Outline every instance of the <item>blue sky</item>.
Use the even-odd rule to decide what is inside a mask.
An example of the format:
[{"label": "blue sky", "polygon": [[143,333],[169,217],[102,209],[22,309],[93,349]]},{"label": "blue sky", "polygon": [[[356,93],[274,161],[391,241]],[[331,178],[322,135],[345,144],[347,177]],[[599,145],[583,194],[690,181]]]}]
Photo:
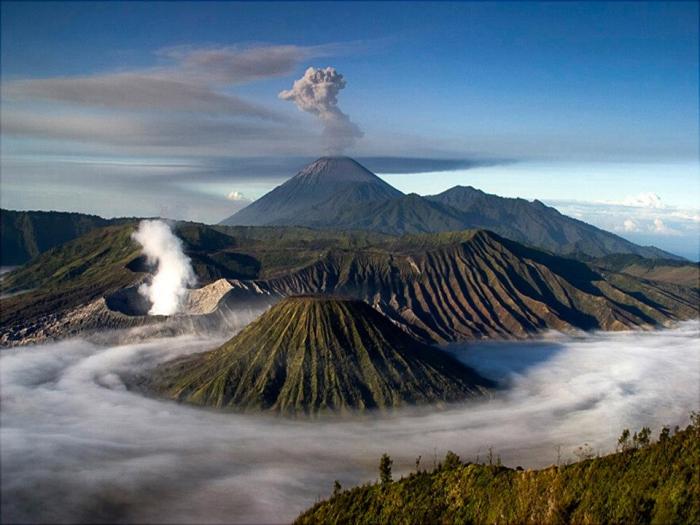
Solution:
[{"label": "blue sky", "polygon": [[[338,93],[339,108],[364,134],[345,153],[363,157],[382,156],[487,160],[491,167],[382,176],[404,191],[435,193],[456,184],[469,184],[500,195],[536,198],[634,240],[664,246],[691,256],[697,253],[699,176],[698,166],[698,3],[416,3],[118,3],[2,2],[2,207],[72,209],[110,215],[146,215],[159,213],[205,221],[219,220],[247,202],[225,198],[233,191],[254,199],[292,174],[298,160],[324,154],[323,122],[277,97],[310,67],[334,66],[348,84]],[[254,162],[250,158],[296,160]]]}]

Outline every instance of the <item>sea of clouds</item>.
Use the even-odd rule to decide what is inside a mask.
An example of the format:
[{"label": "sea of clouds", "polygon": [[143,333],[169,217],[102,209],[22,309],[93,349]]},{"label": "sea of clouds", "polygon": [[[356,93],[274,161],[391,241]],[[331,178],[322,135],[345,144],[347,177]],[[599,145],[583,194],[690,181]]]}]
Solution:
[{"label": "sea of clouds", "polygon": [[578,338],[554,336],[528,343],[482,343],[451,347],[451,351],[483,374],[501,381],[503,388],[491,399],[443,409],[404,410],[390,416],[324,421],[292,421],[266,416],[238,415],[194,408],[143,396],[125,388],[122,378],[178,355],[211,349],[222,341],[186,335],[112,347],[78,340],[0,351],[2,522],[161,522],[176,523],[289,522],[302,510],[330,493],[335,478],[345,486],[374,480],[379,456],[386,451],[393,457],[395,476],[411,471],[419,454],[426,468],[451,449],[467,460],[485,459],[489,447],[509,466],[538,467],[556,463],[558,446],[564,461],[572,459],[574,449],[585,442],[602,453],[611,451],[622,428],[653,427],[655,436],[662,425],[686,424],[690,411],[700,409],[700,323],[689,322],[669,331],[593,334]]}]

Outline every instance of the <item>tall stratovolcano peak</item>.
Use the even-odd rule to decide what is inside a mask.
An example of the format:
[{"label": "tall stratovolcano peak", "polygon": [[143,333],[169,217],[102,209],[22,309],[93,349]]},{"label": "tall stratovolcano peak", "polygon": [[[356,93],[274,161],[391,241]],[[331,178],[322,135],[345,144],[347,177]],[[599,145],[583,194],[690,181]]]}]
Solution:
[{"label": "tall stratovolcano peak", "polygon": [[292,180],[296,180],[303,181],[307,183],[314,183],[327,181],[331,182],[373,182],[382,181],[377,176],[352,158],[344,156],[328,156],[320,158],[304,167]]},{"label": "tall stratovolcano peak", "polygon": [[306,166],[293,177],[221,223],[227,225],[283,225],[296,224],[313,225],[318,222],[332,222],[337,215],[345,209],[374,202],[379,202],[402,196],[401,192],[394,188],[356,161],[348,157],[322,157]]}]

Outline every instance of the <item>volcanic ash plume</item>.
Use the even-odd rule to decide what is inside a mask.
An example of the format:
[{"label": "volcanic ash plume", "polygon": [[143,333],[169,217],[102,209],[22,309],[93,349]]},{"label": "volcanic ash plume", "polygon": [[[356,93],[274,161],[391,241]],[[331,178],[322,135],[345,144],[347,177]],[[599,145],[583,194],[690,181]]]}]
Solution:
[{"label": "volcanic ash plume", "polygon": [[142,284],[139,288],[139,293],[151,302],[150,315],[171,315],[177,312],[180,306],[181,300],[186,291],[186,287],[195,283],[196,279],[190,263],[190,259],[184,254],[181,241],[175,236],[167,223],[159,220],[145,220],[140,223],[137,231],[132,234],[132,238],[141,244],[143,248],[143,252],[149,263],[157,266],[157,270],[151,282]]},{"label": "volcanic ash plume", "polygon": [[364,135],[357,125],[350,121],[349,117],[339,109],[337,97],[339,93],[346,85],[343,75],[339,74],[334,67],[321,68],[317,69],[309,67],[301,78],[294,82],[292,89],[279,92],[280,99],[293,101],[299,109],[317,116],[322,121],[324,128],[324,135],[328,141],[328,148],[334,153],[338,153],[354,144],[357,139]]}]

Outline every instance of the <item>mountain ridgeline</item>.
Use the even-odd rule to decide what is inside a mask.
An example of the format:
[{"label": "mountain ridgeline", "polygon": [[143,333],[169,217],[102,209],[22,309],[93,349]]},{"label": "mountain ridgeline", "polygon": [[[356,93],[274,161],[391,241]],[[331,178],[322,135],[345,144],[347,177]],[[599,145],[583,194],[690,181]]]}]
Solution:
[{"label": "mountain ridgeline", "polygon": [[562,214],[538,201],[529,202],[523,199],[505,198],[488,194],[474,188],[458,186],[437,195],[424,197],[414,194],[404,195],[355,161],[346,157],[324,157],[308,165],[295,176],[221,223],[225,225],[290,225],[351,230],[367,230],[396,235],[411,233],[429,233],[475,229],[487,229],[509,239],[560,254],[583,254],[592,258],[619,253],[634,254],[649,258],[682,259],[656,248],[639,246],[618,236]]},{"label": "mountain ridgeline", "polygon": [[218,349],[185,357],[160,366],[146,381],[146,389],[176,400],[201,405],[242,410],[267,411],[288,415],[315,415],[331,411],[338,413],[394,408],[404,405],[451,402],[485,394],[491,383],[447,354],[416,341],[362,301],[314,296],[302,296],[284,299]]},{"label": "mountain ridgeline", "polygon": [[[212,226],[183,222],[174,225],[202,287],[219,279],[229,280],[206,291],[208,308],[207,315],[241,307],[264,308],[284,297],[302,294],[337,294],[365,301],[413,336],[429,344],[483,338],[525,337],[543,330],[603,329],[608,330],[661,326],[698,316],[698,265],[664,257],[660,249],[639,247],[618,237],[562,215],[541,203],[495,197],[471,188],[454,188],[434,197],[402,194],[350,158],[328,156],[308,165],[300,173],[228,220],[246,224],[237,226]],[[33,257],[26,265],[2,277],[0,341],[2,345],[26,344],[106,328],[116,328],[153,322],[135,290],[151,273],[131,236],[137,219],[109,221],[91,216],[2,210],[3,244],[15,263]],[[297,223],[308,226],[249,226],[260,224]],[[474,223],[488,230],[464,230]],[[398,236],[383,232],[424,232]],[[570,259],[547,252],[569,253]]]},{"label": "mountain ridgeline", "polygon": [[32,258],[50,249],[80,236],[96,228],[108,225],[112,222],[97,216],[77,213],[29,211],[13,211],[2,209],[0,213],[0,266],[11,266],[23,264]]},{"label": "mountain ridgeline", "polygon": [[[250,308],[260,311],[285,297],[303,294],[339,295],[364,301],[418,339],[430,344],[486,338],[522,338],[546,330],[616,330],[665,326],[680,320],[697,318],[698,289],[644,279],[536,250],[483,230],[393,237],[374,233],[275,227],[232,227],[179,223],[174,228],[194,266],[200,287],[224,279],[205,291],[208,316]],[[137,286],[150,276],[131,233],[137,225],[132,223],[98,229],[49,251],[7,275],[0,284],[4,293],[13,295],[0,299],[0,345],[16,345],[79,334],[84,331],[133,326],[154,320],[144,314],[148,305],[138,305]],[[193,308],[191,314],[200,318],[199,309]]]},{"label": "mountain ridgeline", "polygon": [[281,296],[309,293],[338,294],[365,300],[421,340],[440,343],[480,338],[518,338],[549,329],[568,331],[579,329],[621,330],[637,327],[663,326],[677,320],[695,318],[697,314],[698,290],[670,284],[641,280],[627,275],[593,269],[583,263],[532,249],[487,231],[468,231],[459,233],[406,236],[378,247],[361,250],[332,250],[317,261],[301,269],[276,278],[253,281],[254,286],[236,282],[237,298],[265,294]]},{"label": "mountain ridgeline", "polygon": [[[346,157],[323,157],[303,168],[297,175],[224,221],[222,225],[257,226],[285,226],[294,225],[318,229],[357,230],[394,235],[456,231],[466,229],[488,229],[512,240],[556,253],[570,255],[583,259],[599,258],[617,254],[632,254],[647,258],[683,261],[683,259],[653,247],[638,246],[618,236],[564,215],[538,201],[530,202],[523,199],[504,198],[469,187],[458,186],[434,196],[404,195],[355,161]],[[109,219],[77,213],[2,210],[0,214],[1,237],[0,266],[20,265],[48,250],[78,237],[96,228],[129,222],[137,219]],[[688,269],[674,272],[655,272],[688,282]]]}]

